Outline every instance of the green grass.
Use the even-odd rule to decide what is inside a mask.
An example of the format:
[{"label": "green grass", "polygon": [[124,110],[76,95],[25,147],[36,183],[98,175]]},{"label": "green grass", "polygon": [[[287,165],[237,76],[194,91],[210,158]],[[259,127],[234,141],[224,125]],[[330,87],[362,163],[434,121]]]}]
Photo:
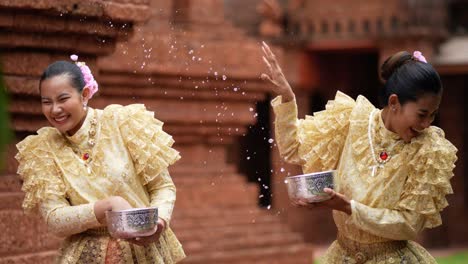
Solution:
[{"label": "green grass", "polygon": [[439,264],[464,264],[468,263],[468,251],[464,251],[462,252],[456,253],[452,255],[445,257],[441,257],[436,259],[438,263]]},{"label": "green grass", "polygon": [[[467,264],[468,262],[468,251],[464,251],[462,252],[456,253],[454,254],[449,256],[436,258],[438,264]],[[320,263],[319,259],[314,261],[314,264],[320,264]]]}]

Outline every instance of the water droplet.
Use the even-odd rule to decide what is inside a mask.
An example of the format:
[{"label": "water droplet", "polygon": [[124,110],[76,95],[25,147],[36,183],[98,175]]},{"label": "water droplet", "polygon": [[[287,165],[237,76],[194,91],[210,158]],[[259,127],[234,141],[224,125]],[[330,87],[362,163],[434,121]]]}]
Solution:
[{"label": "water droplet", "polygon": [[214,73],[215,76],[218,76],[218,72],[216,70]]},{"label": "water droplet", "polygon": [[249,109],[250,112],[254,111],[254,110],[251,106]]},{"label": "water droplet", "polygon": [[270,144],[274,142],[274,139],[270,138],[268,141]]},{"label": "water droplet", "polygon": [[250,156],[249,156],[245,159],[250,160]]},{"label": "water droplet", "polygon": [[270,210],[271,209],[271,205],[268,205],[267,208],[267,210]]},{"label": "water droplet", "polygon": [[280,171],[283,172],[286,170],[283,168],[281,168]]},{"label": "water droplet", "polygon": [[193,54],[194,51],[192,50],[194,49],[190,50],[188,54]]},{"label": "water droplet", "polygon": [[222,75],[222,79],[225,81],[227,78],[227,76],[226,75]]}]

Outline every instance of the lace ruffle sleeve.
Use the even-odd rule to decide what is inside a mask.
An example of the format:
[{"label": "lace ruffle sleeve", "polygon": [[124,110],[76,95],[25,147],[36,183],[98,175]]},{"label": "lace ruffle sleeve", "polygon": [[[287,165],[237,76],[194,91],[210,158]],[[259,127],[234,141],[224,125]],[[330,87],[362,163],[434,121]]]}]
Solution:
[{"label": "lace ruffle sleeve", "polygon": [[281,102],[281,97],[275,98],[272,102],[273,109],[275,113],[275,132],[279,150],[282,157],[288,162],[302,165],[304,172],[308,172],[333,169],[337,166],[340,154],[344,145],[349,125],[349,118],[352,111],[356,104],[353,99],[341,92],[337,92],[335,99],[328,102],[324,110],[316,113],[312,116],[306,116],[305,119],[297,119],[297,108],[295,101],[284,103]]},{"label": "lace ruffle sleeve", "polygon": [[119,127],[123,138],[135,164],[136,171],[141,177],[143,184],[147,184],[180,158],[179,152],[172,148],[174,142],[173,138],[162,129],[163,123],[154,117],[154,113],[146,109],[144,105],[140,104],[126,106],[121,108],[119,113],[120,121]]},{"label": "lace ruffle sleeve", "polygon": [[304,120],[299,120],[298,138],[301,143],[299,149],[299,155],[306,159],[306,164],[304,165],[305,171],[310,171],[315,168],[322,170],[336,169],[348,132],[350,117],[351,112],[356,105],[355,101],[344,93],[338,92],[334,100],[330,101],[326,104],[325,110],[316,113],[312,116],[306,116]]},{"label": "lace ruffle sleeve", "polygon": [[424,136],[416,139],[414,143],[415,147],[413,153],[414,157],[409,164],[410,169],[409,176],[405,185],[398,207],[402,209],[414,211],[425,216],[426,221],[424,227],[431,228],[438,226],[442,223],[440,213],[448,204],[445,195],[453,193],[450,181],[454,174],[453,171],[457,159],[456,154],[457,150],[455,146],[445,139],[443,131],[436,127],[431,127]]},{"label": "lace ruffle sleeve", "polygon": [[47,128],[43,128],[38,131],[38,135],[29,136],[16,145],[18,152],[15,157],[19,163],[17,172],[23,181],[22,190],[25,194],[22,206],[26,212],[34,212],[38,205],[52,196],[65,196],[66,191],[66,187],[63,181],[60,177],[60,172],[54,161],[54,154],[47,144],[48,140],[53,140],[53,133]]}]

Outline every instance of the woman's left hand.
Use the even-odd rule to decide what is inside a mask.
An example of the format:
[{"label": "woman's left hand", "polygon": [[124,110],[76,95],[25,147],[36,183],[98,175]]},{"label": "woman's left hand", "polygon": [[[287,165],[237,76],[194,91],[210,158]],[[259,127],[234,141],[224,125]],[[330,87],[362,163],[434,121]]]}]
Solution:
[{"label": "woman's left hand", "polygon": [[352,213],[350,200],[344,195],[337,192],[332,189],[328,188],[324,188],[324,192],[328,193],[331,197],[330,199],[320,202],[310,203],[304,200],[297,200],[292,203],[294,204],[292,205],[305,207],[309,209],[320,208],[326,207],[331,209],[340,211],[344,212],[349,215]]},{"label": "woman's left hand", "polygon": [[154,242],[159,242],[159,239],[161,234],[164,230],[166,228],[166,224],[165,221],[160,218],[159,217],[156,228],[156,232],[152,235],[143,237],[138,237],[132,238],[127,240],[134,244],[141,246],[146,246]]}]

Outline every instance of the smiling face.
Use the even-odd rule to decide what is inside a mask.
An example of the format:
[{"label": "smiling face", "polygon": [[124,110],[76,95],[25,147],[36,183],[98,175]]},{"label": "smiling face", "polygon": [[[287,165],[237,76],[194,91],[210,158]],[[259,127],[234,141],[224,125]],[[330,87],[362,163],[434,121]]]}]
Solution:
[{"label": "smiling face", "polygon": [[83,107],[83,103],[87,103],[87,100],[83,98],[82,94],[75,88],[71,84],[69,75],[63,74],[46,79],[41,82],[40,89],[42,112],[51,124],[61,132],[70,135],[75,134],[79,129],[83,123],[86,115],[86,112]]},{"label": "smiling face", "polygon": [[410,142],[412,138],[417,136],[425,129],[429,127],[434,120],[436,114],[437,114],[441,100],[441,94],[437,94],[428,93],[418,98],[417,101],[411,101],[407,102],[402,105],[400,104],[396,95],[389,96],[389,111],[391,111],[392,117],[389,121],[389,129],[397,134],[406,142]]}]

